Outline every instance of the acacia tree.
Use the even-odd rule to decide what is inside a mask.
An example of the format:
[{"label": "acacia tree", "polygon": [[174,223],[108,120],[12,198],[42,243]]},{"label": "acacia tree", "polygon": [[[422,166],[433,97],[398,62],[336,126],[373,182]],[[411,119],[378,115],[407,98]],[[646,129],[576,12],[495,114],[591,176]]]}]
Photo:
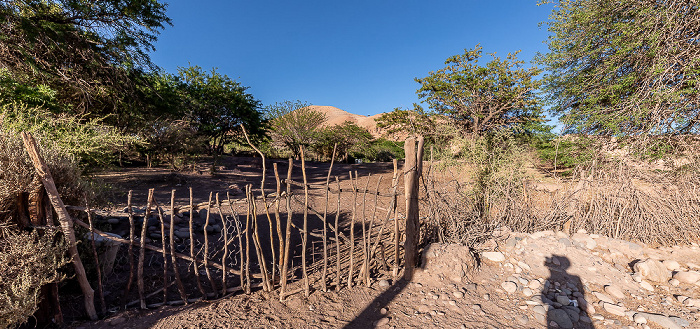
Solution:
[{"label": "acacia tree", "polygon": [[89,1],[57,0],[0,0],[0,67],[9,69],[11,77],[22,85],[30,87],[41,85],[56,91],[57,102],[68,105],[62,109],[80,115],[91,115],[95,117],[114,114],[109,118],[118,124],[127,125],[130,116],[140,106],[133,106],[141,74],[154,67],[148,55],[159,32],[170,20],[165,14],[166,5],[155,0],[141,1],[121,1],[111,0]]},{"label": "acacia tree", "polygon": [[697,82],[700,75],[700,45],[698,37],[698,21],[700,17],[700,7],[696,1],[622,0],[617,1],[599,0],[553,0],[542,2],[556,5],[547,24],[551,35],[548,42],[550,52],[538,59],[550,72],[545,78],[544,90],[548,93],[553,112],[561,116],[560,120],[578,132],[605,134],[634,134],[697,133],[700,129],[700,100]]},{"label": "acacia tree", "polygon": [[484,66],[479,66],[478,61],[482,54],[482,48],[478,45],[472,50],[465,50],[464,54],[452,56],[445,61],[446,67],[431,73],[426,77],[414,79],[422,85],[417,91],[418,96],[429,104],[438,114],[444,115],[465,132],[478,136],[498,128],[524,128],[542,120],[542,112],[539,100],[534,91],[539,87],[539,83],[535,78],[542,71],[535,67],[526,69],[521,67],[524,62],[517,59],[517,53],[509,53],[504,61],[492,54],[493,59]]},{"label": "acacia tree", "polygon": [[326,120],[326,115],[313,109],[306,103],[299,101],[291,101],[287,100],[280,103],[276,103],[267,107],[269,122],[270,133],[274,144],[280,145],[286,147],[293,154],[295,158],[299,158],[300,154],[299,149],[300,146],[308,147],[313,143],[318,136],[321,126]]},{"label": "acacia tree", "polygon": [[356,124],[350,121],[346,121],[341,124],[327,127],[320,130],[312,146],[315,152],[324,157],[330,159],[333,154],[333,149],[337,144],[336,154],[336,158],[342,161],[346,160],[350,152],[356,152],[361,153],[370,147],[370,143],[373,139],[372,135],[367,129]]},{"label": "acacia tree", "polygon": [[413,109],[394,108],[391,112],[382,113],[379,117],[375,119],[378,128],[383,129],[385,136],[398,136],[403,137],[406,135],[419,136],[429,136],[433,134],[435,130],[436,124],[434,120],[434,116],[430,113],[426,113],[421,105],[413,103]]}]

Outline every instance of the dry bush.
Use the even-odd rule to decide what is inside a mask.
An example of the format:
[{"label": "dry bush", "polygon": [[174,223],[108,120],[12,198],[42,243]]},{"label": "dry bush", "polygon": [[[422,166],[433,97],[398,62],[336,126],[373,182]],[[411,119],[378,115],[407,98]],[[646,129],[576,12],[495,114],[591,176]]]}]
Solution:
[{"label": "dry bush", "polygon": [[62,239],[57,236],[58,231],[52,228],[46,228],[41,236],[36,229],[31,233],[13,231],[3,227],[0,242],[0,328],[7,328],[25,323],[30,316],[36,311],[40,296],[41,287],[46,284],[62,280],[63,276],[58,273],[57,269],[69,262],[66,253],[67,248]]}]

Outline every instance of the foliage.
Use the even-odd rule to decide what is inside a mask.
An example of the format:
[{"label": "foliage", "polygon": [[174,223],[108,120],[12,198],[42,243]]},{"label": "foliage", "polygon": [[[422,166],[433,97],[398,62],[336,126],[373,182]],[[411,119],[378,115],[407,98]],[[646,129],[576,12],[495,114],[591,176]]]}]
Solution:
[{"label": "foliage", "polygon": [[232,80],[227,76],[219,73],[213,68],[209,74],[197,66],[179,68],[179,80],[182,100],[180,104],[184,117],[194,126],[198,133],[209,138],[212,149],[215,153],[219,153],[223,149],[223,145],[231,141],[235,137],[242,138],[242,132],[239,137],[234,134],[235,130],[239,125],[243,124],[249,133],[257,136],[263,134],[262,114],[258,109],[261,103],[247,92],[247,87],[242,86],[239,82]]},{"label": "foliage", "polygon": [[370,147],[370,142],[373,138],[367,129],[358,126],[354,123],[346,120],[343,124],[326,127],[320,130],[317,137],[311,146],[314,152],[329,160],[333,153],[333,147],[337,144],[336,156],[338,160],[343,161],[347,159],[349,153],[361,153]]},{"label": "foliage", "polygon": [[600,144],[596,140],[579,136],[544,136],[540,138],[533,139],[530,145],[535,149],[540,160],[545,162],[552,166],[557,171],[563,170],[562,175],[567,176],[571,175],[576,167],[588,164],[595,158],[600,149]]},{"label": "foliage", "polygon": [[203,153],[209,141],[205,136],[197,134],[196,130],[189,122],[180,120],[166,122],[162,120],[153,121],[148,130],[144,129],[143,133],[145,140],[145,147],[141,148],[141,151],[149,156],[149,160],[152,161],[160,159],[168,163],[174,169],[178,169],[180,159],[185,161],[192,156]]},{"label": "foliage", "polygon": [[285,101],[280,103],[276,103],[267,107],[267,112],[270,128],[270,132],[273,143],[286,148],[297,158],[299,157],[299,147],[303,146],[307,148],[313,144],[319,135],[321,126],[326,120],[325,114],[310,108],[308,104],[302,102],[298,101]]},{"label": "foliage", "polygon": [[435,128],[434,116],[430,113],[426,113],[422,107],[418,104],[413,104],[413,109],[394,108],[391,112],[384,113],[375,119],[378,128],[385,130],[384,135],[389,136],[403,137],[412,136],[431,136]]},{"label": "foliage", "polygon": [[404,150],[404,142],[395,142],[382,138],[378,138],[370,142],[369,147],[365,148],[361,153],[352,153],[352,156],[356,158],[362,158],[370,161],[387,162],[391,161],[394,159],[402,159],[405,157]]},{"label": "foliage", "polygon": [[464,54],[452,56],[445,61],[446,67],[431,73],[426,77],[414,79],[422,86],[416,91],[420,98],[425,100],[438,114],[444,115],[465,132],[480,136],[487,132],[507,128],[521,130],[535,122],[543,122],[540,103],[534,92],[541,85],[535,78],[542,71],[535,67],[527,69],[521,67],[524,62],[517,59],[517,53],[510,53],[504,61],[492,54],[493,59],[484,66],[479,66],[478,61],[482,54],[482,47],[478,46],[472,50],[465,50]]},{"label": "foliage", "polygon": [[697,41],[697,21],[700,17],[700,6],[685,1],[587,0],[545,0],[555,6],[547,24],[551,35],[548,42],[550,53],[540,56],[539,61],[550,73],[545,77],[544,90],[548,93],[553,112],[561,116],[561,121],[573,127],[575,132],[619,135],[645,133],[655,134],[678,133],[700,133],[700,100],[697,82],[700,71],[700,45]]},{"label": "foliage", "polygon": [[48,228],[41,234],[35,230],[30,233],[24,232],[17,232],[8,228],[3,228],[0,236],[0,287],[0,328],[9,328],[25,323],[30,316],[37,310],[42,286],[46,284],[59,281],[64,278],[56,271],[70,260],[66,256],[67,245],[62,239],[57,239],[58,230]]},{"label": "foliage", "polygon": [[153,67],[148,54],[153,48],[158,32],[171,21],[165,14],[165,5],[155,0],[133,1],[5,0],[0,2],[0,67],[8,68],[16,80],[27,86],[47,86],[57,92],[56,97],[59,103],[72,105],[65,107],[79,115],[93,115],[97,117],[114,114],[110,119],[125,126],[129,121],[129,116],[140,109],[132,105],[137,104],[136,91],[142,71]]}]

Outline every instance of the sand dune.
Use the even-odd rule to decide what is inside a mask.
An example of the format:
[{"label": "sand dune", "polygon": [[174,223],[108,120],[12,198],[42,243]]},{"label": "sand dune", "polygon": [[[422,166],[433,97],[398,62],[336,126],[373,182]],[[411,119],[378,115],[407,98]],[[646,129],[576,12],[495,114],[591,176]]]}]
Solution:
[{"label": "sand dune", "polygon": [[375,119],[379,117],[382,113],[370,116],[364,116],[350,113],[335,107],[327,106],[311,105],[310,108],[323,113],[326,114],[327,120],[325,126],[339,125],[346,121],[352,122],[361,127],[365,128],[376,138],[381,136],[382,132],[377,126]]}]

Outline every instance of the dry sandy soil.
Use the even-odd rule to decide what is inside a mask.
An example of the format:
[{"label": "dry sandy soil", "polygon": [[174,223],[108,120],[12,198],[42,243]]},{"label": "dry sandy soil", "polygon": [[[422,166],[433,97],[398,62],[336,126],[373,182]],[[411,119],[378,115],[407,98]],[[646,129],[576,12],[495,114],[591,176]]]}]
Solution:
[{"label": "dry sandy soil", "polygon": [[[487,251],[474,259],[464,247],[449,245],[432,245],[423,252],[421,267],[413,281],[394,280],[390,274],[381,272],[373,278],[370,288],[359,284],[349,289],[345,284],[337,292],[334,285],[329,292],[320,291],[319,274],[312,277],[312,294],[307,298],[300,292],[280,302],[276,292],[255,291],[249,295],[237,293],[212,301],[203,301],[185,306],[172,306],[142,311],[134,309],[112,313],[105,319],[94,322],[73,322],[72,328],[401,328],[700,328],[695,319],[700,316],[700,268],[700,250],[695,246],[652,248],[639,244],[578,232],[570,236],[561,232],[518,233],[503,229],[496,238],[482,247]],[[146,188],[155,187],[158,199],[167,200],[171,188],[181,189],[193,185],[196,202],[206,201],[209,191],[225,191],[235,184],[242,188],[246,183],[259,184],[259,159],[227,158],[216,176],[204,173],[174,174],[164,169],[128,169],[103,175],[104,180],[121,190],[134,189],[136,197],[144,203]],[[333,175],[346,176],[349,170],[357,170],[362,178],[368,173],[384,175],[384,188],[388,187],[392,170],[390,164],[380,165],[335,165]],[[307,163],[312,182],[325,182],[327,164]],[[187,203],[184,191],[177,201]],[[280,161],[280,172],[286,172],[286,165]],[[274,189],[274,180],[270,181],[269,189]],[[122,206],[115,199],[115,207]],[[296,281],[291,290],[300,284]]]}]

